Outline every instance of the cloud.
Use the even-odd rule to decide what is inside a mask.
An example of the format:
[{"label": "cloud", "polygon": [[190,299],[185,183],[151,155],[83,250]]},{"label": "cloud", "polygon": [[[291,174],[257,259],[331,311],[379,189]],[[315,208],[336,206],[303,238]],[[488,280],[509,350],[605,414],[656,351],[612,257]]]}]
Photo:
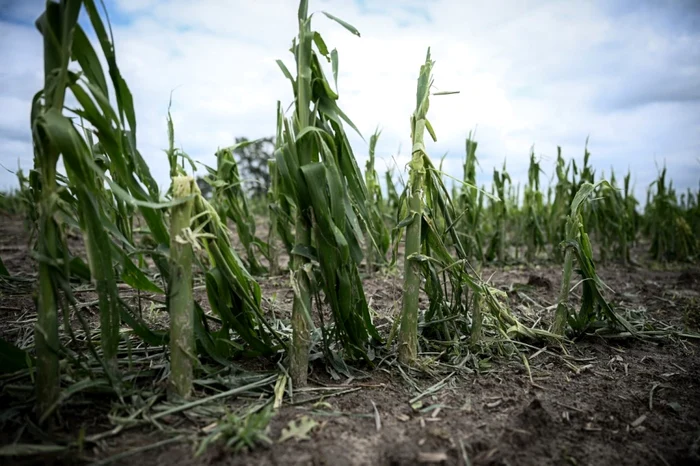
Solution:
[{"label": "cloud", "polygon": [[[367,139],[378,124],[383,130],[377,152],[379,169],[398,165],[402,169],[409,157],[410,138],[409,117],[415,106],[416,77],[429,45],[435,62],[435,84],[441,90],[460,90],[458,95],[433,97],[429,115],[439,140],[427,146],[436,162],[446,153],[445,170],[460,177],[465,136],[476,127],[481,168],[478,182],[489,184],[494,166],[500,167],[505,157],[514,182],[525,182],[530,147],[534,144],[549,177],[559,144],[565,155],[582,159],[584,142],[589,135],[593,165],[601,172],[633,170],[640,198],[664,159],[678,188],[697,187],[700,171],[700,11],[693,0],[668,2],[662,6],[601,2],[475,2],[398,0],[390,2],[311,0],[310,11],[327,10],[356,26],[363,36],[359,39],[321,15],[314,16],[313,25],[340,54],[340,105]],[[295,2],[280,0],[257,2],[115,0],[107,4],[113,24],[119,65],[135,97],[139,146],[161,186],[168,185],[164,149],[167,144],[165,118],[171,90],[177,144],[196,159],[212,165],[216,148],[231,144],[237,136],[258,137],[274,134],[276,100],[288,107],[293,92],[274,61],[279,58],[293,65],[289,48],[297,27]],[[28,2],[8,13],[6,6],[21,2],[0,2],[0,59],[5,65],[0,77],[0,162],[15,167],[17,159],[32,161],[28,123],[29,101],[42,84],[41,39],[31,23],[41,10],[41,3]],[[362,168],[366,157],[367,142],[351,132],[350,138]],[[15,185],[12,175],[1,173],[0,189]]]},{"label": "cloud", "polygon": [[32,23],[38,17],[42,10],[43,2],[40,0],[24,0],[20,1],[14,0],[0,0],[0,18],[5,21],[11,22]]}]

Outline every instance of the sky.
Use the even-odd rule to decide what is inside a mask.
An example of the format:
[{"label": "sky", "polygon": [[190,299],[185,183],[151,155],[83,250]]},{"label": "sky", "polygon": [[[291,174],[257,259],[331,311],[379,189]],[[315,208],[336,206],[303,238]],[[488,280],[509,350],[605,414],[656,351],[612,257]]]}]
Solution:
[{"label": "sky", "polygon": [[[697,189],[700,178],[700,4],[697,0],[621,1],[510,1],[474,2],[450,0],[310,0],[310,11],[327,11],[354,25],[362,33],[359,38],[322,15],[314,15],[312,25],[339,54],[339,106],[355,122],[364,139],[347,128],[359,165],[364,168],[370,135],[379,126],[383,131],[377,147],[377,170],[403,170],[410,157],[410,116],[415,107],[416,80],[428,46],[433,56],[436,91],[460,91],[457,95],[433,96],[428,116],[439,140],[426,146],[436,163],[444,155],[444,171],[461,178],[466,135],[475,130],[480,168],[478,183],[489,185],[494,167],[500,167],[505,160],[514,183],[525,184],[531,146],[542,161],[544,185],[552,175],[558,145],[566,156],[581,161],[586,137],[598,176],[609,174],[612,167],[619,178],[631,168],[637,196],[643,201],[647,187],[664,163],[678,190]],[[294,95],[274,60],[282,58],[290,69],[294,61],[289,49],[296,32],[296,1],[174,0],[106,0],[106,6],[113,26],[118,64],[135,98],[139,148],[162,189],[168,186],[166,115],[171,91],[176,144],[195,159],[212,166],[216,149],[232,145],[236,137],[256,138],[274,135],[276,101],[287,109]],[[34,0],[0,0],[0,165],[0,190],[12,189],[17,184],[14,170],[33,166],[29,116],[31,98],[42,86],[42,42],[33,22],[43,9],[43,2]]]}]

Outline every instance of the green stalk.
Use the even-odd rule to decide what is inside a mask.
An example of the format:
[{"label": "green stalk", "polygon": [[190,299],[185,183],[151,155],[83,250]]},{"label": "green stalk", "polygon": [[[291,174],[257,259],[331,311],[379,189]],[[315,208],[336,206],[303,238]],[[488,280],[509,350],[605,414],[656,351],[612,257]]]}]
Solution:
[{"label": "green stalk", "polygon": [[432,81],[431,72],[433,63],[430,58],[430,50],[428,49],[425,64],[421,66],[418,82],[417,97],[417,107],[411,119],[412,150],[412,158],[409,164],[408,201],[408,210],[412,220],[406,229],[405,259],[404,266],[404,292],[402,305],[401,324],[399,335],[399,361],[405,364],[413,364],[417,357],[417,349],[418,308],[421,278],[420,263],[414,259],[421,251],[421,230],[425,176],[424,155],[425,157],[424,132],[429,124],[427,120],[427,113],[429,106],[429,94]]},{"label": "green stalk", "polygon": [[[308,364],[311,338],[307,317],[311,309],[311,296],[309,279],[303,268],[308,261],[302,256],[296,254],[293,258],[296,286],[293,304],[291,321],[292,329],[292,344],[290,354],[290,373],[294,387],[304,387],[307,383]],[[296,222],[296,236],[295,241],[296,245],[304,245],[309,246],[311,242],[311,230],[302,215],[298,212]]]},{"label": "green stalk", "polygon": [[[292,344],[290,354],[290,373],[294,387],[303,387],[307,384],[308,362],[311,336],[307,320],[311,307],[311,297],[309,280],[303,268],[309,260],[300,255],[293,255],[294,278],[296,285],[292,311]],[[310,126],[311,80],[312,72],[310,62],[312,39],[308,14],[308,2],[301,0],[298,13],[299,27],[299,42],[297,50],[297,79],[296,114],[299,132]],[[311,246],[311,226],[307,213],[303,211],[306,206],[299,205],[296,212],[295,233],[295,247],[307,248]],[[308,137],[299,149],[299,166],[302,167],[312,161],[312,155]]]},{"label": "green stalk", "polygon": [[[380,133],[378,129],[377,129],[370,139],[369,152],[369,157],[366,164],[365,181],[368,191],[368,210],[373,208],[374,197],[376,178],[376,174],[374,166],[375,158],[375,147]],[[367,235],[365,247],[365,259],[368,274],[374,271],[373,257],[374,255],[374,246],[371,240],[371,235]],[[372,228],[372,225],[367,225],[368,230]]]},{"label": "green stalk", "polygon": [[[422,187],[425,175],[412,172],[409,178],[410,188],[409,209],[413,218],[411,223],[406,230],[406,237],[404,271],[404,291],[402,307],[401,325],[399,335],[399,359],[402,363],[409,364],[413,363],[417,356],[417,333],[418,307],[420,287],[420,264],[411,257],[420,253],[422,197]],[[414,142],[418,139],[414,136]]]},{"label": "green stalk", "polygon": [[47,1],[45,11],[35,22],[43,37],[44,51],[44,72],[43,107],[36,98],[32,105],[31,120],[35,154],[35,166],[41,174],[41,181],[32,187],[40,191],[40,207],[38,251],[42,258],[39,262],[39,287],[37,305],[37,323],[35,327],[35,340],[37,359],[37,409],[40,417],[57,402],[60,389],[60,377],[58,353],[58,311],[59,299],[56,281],[64,278],[57,275],[61,271],[50,263],[60,262],[64,249],[60,229],[55,218],[57,195],[56,168],[60,153],[40,126],[43,114],[50,110],[62,112],[68,80],[67,71],[74,32],[81,4],[79,0],[68,0],[59,4]]},{"label": "green stalk", "polygon": [[[563,335],[568,325],[568,302],[571,278],[573,269],[574,252],[571,247],[566,247],[564,258],[564,264],[562,280],[560,289],[552,332],[557,335]],[[579,218],[579,210],[586,195],[580,196],[578,192],[572,203],[571,211],[566,224],[566,239],[567,241],[576,239],[578,232],[577,226]]]},{"label": "green stalk", "polygon": [[552,329],[552,333],[559,335],[563,335],[566,328],[567,328],[568,314],[568,301],[570,285],[573,268],[573,252],[571,248],[567,248],[565,253],[563,275],[555,315],[555,320]]},{"label": "green stalk", "polygon": [[[39,286],[37,315],[37,322],[35,328],[35,336],[37,375],[36,384],[38,413],[41,417],[58,399],[60,378],[58,351],[59,338],[58,331],[58,297],[54,286],[51,267],[46,261],[40,261],[39,266],[38,279]],[[55,170],[50,167],[42,167],[44,185],[42,191],[42,196],[39,232],[39,254],[43,257],[56,257],[60,235],[58,226],[50,213],[53,208],[53,203],[52,199],[55,195]]]},{"label": "green stalk", "polygon": [[[170,317],[171,321],[170,326],[171,371],[169,381],[169,396],[176,398],[188,398],[192,390],[193,370],[192,363],[195,353],[194,312],[192,282],[192,266],[193,254],[191,244],[183,238],[183,231],[189,228],[193,203],[191,199],[183,203],[173,206],[171,212],[170,269],[171,273],[169,291]],[[186,198],[193,194],[193,179],[188,176],[174,176],[172,180],[172,193],[175,200]]]},{"label": "green stalk", "polygon": [[275,160],[272,159],[268,161],[268,168],[271,180],[270,189],[267,195],[269,204],[269,232],[268,237],[269,259],[269,276],[276,276],[280,274],[279,255],[277,240],[279,236],[278,229],[278,214],[275,207],[278,190],[278,174]]},{"label": "green stalk", "polygon": [[[563,276],[555,314],[555,320],[552,329],[552,333],[559,335],[563,335],[568,325],[568,301],[570,285],[573,268],[574,250],[567,244],[565,250]],[[594,185],[587,182],[583,182],[580,189],[577,191],[571,204],[571,209],[566,224],[566,230],[565,242],[570,243],[576,241],[581,245],[581,233],[584,223],[581,212],[585,201],[598,186],[605,183],[610,186],[606,181],[602,181]],[[592,257],[588,257],[588,261],[592,261]],[[583,267],[579,258],[579,266]]]},{"label": "green stalk", "polygon": [[472,325],[470,338],[470,342],[472,345],[476,344],[480,342],[482,337],[482,329],[483,317],[481,308],[482,304],[482,298],[480,292],[476,292],[473,294],[472,321]]},{"label": "green stalk", "polygon": [[365,179],[368,195],[366,204],[368,213],[370,220],[366,227],[368,233],[365,244],[365,258],[368,273],[372,273],[377,265],[375,259],[379,259],[382,264],[386,261],[386,254],[388,251],[390,240],[389,232],[385,225],[382,212],[384,203],[378,179],[378,175],[375,168],[375,155],[376,145],[381,132],[378,128],[370,138],[369,149],[369,156],[366,164]]}]

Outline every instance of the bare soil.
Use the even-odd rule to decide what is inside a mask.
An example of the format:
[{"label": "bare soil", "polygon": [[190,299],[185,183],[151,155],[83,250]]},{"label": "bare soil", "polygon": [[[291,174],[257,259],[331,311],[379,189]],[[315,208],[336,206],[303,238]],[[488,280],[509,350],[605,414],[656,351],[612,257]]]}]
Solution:
[{"label": "bare soil", "polygon": [[[417,393],[389,362],[354,379],[333,380],[319,360],[314,364],[310,378],[312,387],[343,386],[350,393],[326,398],[324,403],[284,404],[272,419],[267,433],[273,444],[234,454],[219,444],[211,447],[201,456],[193,459],[193,444],[185,439],[118,459],[113,456],[172,438],[156,429],[134,429],[67,453],[26,457],[0,457],[1,464],[80,464],[112,457],[112,464],[186,465],[397,465],[428,464],[494,465],[700,465],[700,354],[696,340],[689,338],[661,338],[653,339],[587,337],[565,347],[554,345],[526,351],[532,379],[519,358],[485,361],[480,371],[414,375],[417,384],[422,391],[445,379],[445,386],[422,399],[422,407],[414,409],[409,402]],[[687,265],[662,266],[644,261],[641,251],[638,260],[645,265],[627,268],[617,264],[598,265],[600,275],[613,291],[607,294],[619,308],[636,311],[657,328],[667,324],[687,333],[697,332],[700,321],[700,270]],[[61,411],[61,421],[46,437],[35,427],[19,431],[9,419],[12,408],[3,392],[0,397],[0,445],[19,442],[64,441],[110,429],[110,399],[77,396]],[[560,265],[550,263],[533,266],[486,269],[483,273],[496,286],[508,292],[512,308],[527,318],[550,320],[562,271]],[[0,293],[0,337],[18,344],[30,336],[34,307],[31,282]],[[27,235],[19,218],[3,218],[0,224],[0,254],[11,273],[31,279],[34,273],[33,261],[27,252]],[[401,280],[388,274],[367,279],[365,289],[383,332],[389,333],[389,318],[397,314],[401,293]],[[286,276],[259,279],[265,297],[272,298],[267,310],[282,318],[290,312],[292,295]],[[288,423],[307,415],[319,424],[306,441],[277,442]],[[179,428],[194,427],[192,421],[180,420]],[[248,366],[266,363],[247,361]]]}]

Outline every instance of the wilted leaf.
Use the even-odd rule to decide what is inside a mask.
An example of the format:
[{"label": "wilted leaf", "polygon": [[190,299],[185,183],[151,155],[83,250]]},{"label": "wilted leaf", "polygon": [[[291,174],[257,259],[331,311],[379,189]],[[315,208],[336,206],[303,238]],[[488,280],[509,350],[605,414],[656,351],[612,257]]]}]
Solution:
[{"label": "wilted leaf", "polygon": [[316,421],[308,416],[303,416],[297,421],[293,420],[288,423],[287,427],[282,430],[282,433],[278,442],[281,443],[292,438],[298,441],[310,439],[309,434],[311,431],[319,425]]}]

